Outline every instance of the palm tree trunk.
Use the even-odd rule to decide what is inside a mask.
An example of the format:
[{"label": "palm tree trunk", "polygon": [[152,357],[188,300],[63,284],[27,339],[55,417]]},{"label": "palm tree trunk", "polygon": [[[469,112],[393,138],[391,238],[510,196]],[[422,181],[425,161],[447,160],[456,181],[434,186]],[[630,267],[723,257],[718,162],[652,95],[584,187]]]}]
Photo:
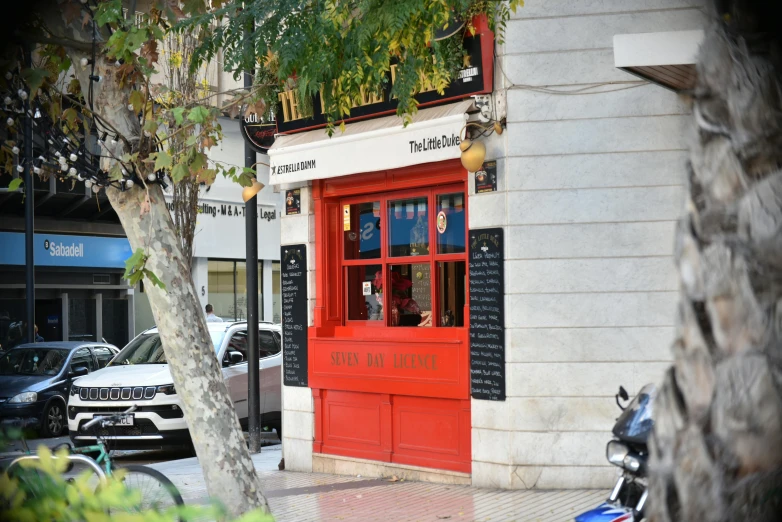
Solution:
[{"label": "palm tree trunk", "polygon": [[782,507],[782,169],[782,55],[778,27],[782,21],[771,2],[760,0],[714,0],[713,21],[700,52],[693,111],[696,123],[688,173],[689,201],[677,235],[676,255],[682,286],[674,365],[667,373],[658,398],[651,452],[649,519],[655,521],[779,520]]}]

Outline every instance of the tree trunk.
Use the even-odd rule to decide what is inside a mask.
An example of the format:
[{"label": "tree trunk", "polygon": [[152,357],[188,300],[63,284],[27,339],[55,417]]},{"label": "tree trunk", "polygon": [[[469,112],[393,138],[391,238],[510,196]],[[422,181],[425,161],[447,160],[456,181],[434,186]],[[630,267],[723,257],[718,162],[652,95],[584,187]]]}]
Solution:
[{"label": "tree trunk", "polygon": [[776,27],[780,21],[770,3],[759,0],[718,1],[699,58],[693,109],[697,131],[692,144],[688,176],[689,196],[687,212],[678,229],[676,255],[682,286],[674,366],[668,371],[656,405],[655,432],[650,444],[651,456],[649,519],[655,521],[778,521],[782,507],[782,175],[782,74],[779,33]]},{"label": "tree trunk", "polygon": [[128,191],[108,190],[108,196],[121,221],[132,248],[144,248],[149,256],[146,266],[160,278],[166,286],[164,290],[149,284],[146,289],[178,394],[182,400],[185,414],[210,496],[220,500],[234,516],[266,504],[232,403],[229,396],[192,280],[189,268],[180,251],[179,242],[159,184],[148,187],[149,199],[149,211],[142,214],[146,204],[147,193],[142,187]]},{"label": "tree trunk", "polygon": [[[146,265],[165,285],[165,290],[151,284],[145,286],[177,392],[182,400],[184,413],[203,472],[209,495],[222,502],[230,514],[235,516],[260,507],[266,508],[266,503],[233,405],[229,395],[191,276],[189,261],[183,257],[177,235],[160,186],[155,183],[145,187],[139,183],[131,189],[123,192],[111,187],[106,189],[109,200],[120,219],[132,249],[142,248],[149,257]],[[94,112],[136,148],[141,130],[137,116],[127,108],[131,86],[120,86],[117,78],[116,67],[103,56],[97,55],[94,73],[102,79],[93,83]],[[80,65],[80,59],[87,56],[86,52],[66,47],[84,93],[88,91],[90,70]],[[119,157],[129,151],[125,142],[119,139],[116,144],[104,143],[104,169],[108,170],[111,162],[108,156]],[[78,26],[65,24],[56,34],[64,34],[73,40],[90,41],[91,35]],[[48,28],[62,27],[63,21],[50,18]]]}]

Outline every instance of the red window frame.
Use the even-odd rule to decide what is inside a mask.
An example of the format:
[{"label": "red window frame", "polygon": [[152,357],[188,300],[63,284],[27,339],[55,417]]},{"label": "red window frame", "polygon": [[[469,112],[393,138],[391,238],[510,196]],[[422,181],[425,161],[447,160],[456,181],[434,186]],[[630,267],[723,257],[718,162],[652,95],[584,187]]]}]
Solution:
[{"label": "red window frame", "polygon": [[[380,236],[381,253],[379,257],[368,259],[346,259],[344,233],[339,235],[338,251],[340,255],[339,269],[342,277],[341,296],[342,324],[346,326],[386,327],[395,329],[400,328],[440,328],[442,320],[439,283],[440,279],[438,263],[453,262],[464,262],[467,270],[467,255],[468,233],[467,207],[468,195],[465,184],[461,183],[344,197],[339,200],[340,210],[346,205],[379,202],[381,219]],[[349,320],[348,285],[348,268],[356,266],[381,265],[384,288],[390,288],[390,265],[429,263],[431,276],[430,291],[432,322],[431,327],[411,326],[390,326],[390,313],[384,313],[383,321],[369,320]],[[407,256],[390,256],[389,251],[389,232],[391,225],[389,215],[389,202],[426,196],[429,251],[427,255]],[[463,212],[465,212],[464,233],[465,252],[438,254],[438,237],[436,225],[438,196],[461,193],[463,200]],[[468,314],[466,288],[465,289],[464,319],[462,327],[448,327],[451,328],[467,328],[466,318]],[[383,292],[383,311],[389,311],[389,292]]]}]

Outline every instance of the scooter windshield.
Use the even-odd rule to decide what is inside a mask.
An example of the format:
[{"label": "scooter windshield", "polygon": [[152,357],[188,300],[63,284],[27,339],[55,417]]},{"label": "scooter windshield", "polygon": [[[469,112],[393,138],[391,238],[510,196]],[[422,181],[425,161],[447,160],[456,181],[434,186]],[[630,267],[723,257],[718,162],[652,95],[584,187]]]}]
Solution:
[{"label": "scooter windshield", "polygon": [[619,417],[613,429],[613,434],[621,440],[627,441],[633,443],[646,443],[653,427],[653,405],[657,392],[655,384],[647,384],[641,390]]}]

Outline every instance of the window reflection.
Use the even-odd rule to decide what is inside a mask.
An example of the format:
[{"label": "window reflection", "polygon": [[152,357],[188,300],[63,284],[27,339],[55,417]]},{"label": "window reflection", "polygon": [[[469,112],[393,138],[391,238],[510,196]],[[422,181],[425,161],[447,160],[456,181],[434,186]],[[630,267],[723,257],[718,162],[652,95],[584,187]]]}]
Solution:
[{"label": "window reflection", "polygon": [[384,317],[383,313],[382,274],[382,265],[354,266],[347,268],[348,320],[369,321],[382,321]]},{"label": "window reflection", "polygon": [[466,225],[465,214],[465,202],[464,193],[455,193],[451,194],[437,195],[437,211],[436,222],[438,254],[465,253],[465,229]]},{"label": "window reflection", "polygon": [[349,223],[350,229],[344,231],[344,253],[345,259],[372,259],[379,258],[381,254],[381,234],[380,229],[381,225],[380,202],[376,201],[349,205]]},{"label": "window reflection", "polygon": [[388,202],[388,214],[390,227],[389,238],[390,256],[396,257],[425,255],[429,255],[429,239],[427,197],[419,197],[392,201]]}]

